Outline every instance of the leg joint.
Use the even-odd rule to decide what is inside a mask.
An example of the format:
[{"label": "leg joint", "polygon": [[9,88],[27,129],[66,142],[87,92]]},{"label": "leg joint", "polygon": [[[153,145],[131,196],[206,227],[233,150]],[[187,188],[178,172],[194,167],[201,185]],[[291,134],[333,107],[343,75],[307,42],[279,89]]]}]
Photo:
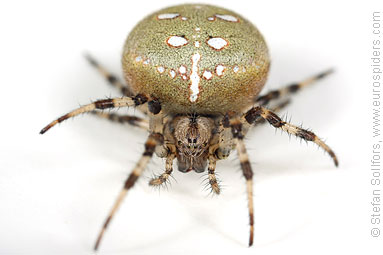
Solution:
[{"label": "leg joint", "polygon": [[148,102],[148,108],[151,113],[155,115],[159,113],[161,110],[161,104],[158,99],[154,99]]},{"label": "leg joint", "polygon": [[148,101],[148,97],[143,94],[137,94],[133,99],[135,103],[136,106],[141,105],[147,102]]}]

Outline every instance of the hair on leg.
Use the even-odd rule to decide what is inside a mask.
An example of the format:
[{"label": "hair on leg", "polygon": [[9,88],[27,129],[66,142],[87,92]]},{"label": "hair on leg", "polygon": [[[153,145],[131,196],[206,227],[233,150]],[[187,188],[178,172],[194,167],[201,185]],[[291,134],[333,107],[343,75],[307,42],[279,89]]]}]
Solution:
[{"label": "hair on leg", "polygon": [[148,97],[142,94],[139,94],[134,97],[126,97],[106,99],[96,101],[78,108],[68,113],[53,121],[41,130],[39,134],[43,134],[51,128],[57,124],[69,118],[75,117],[80,114],[90,112],[98,109],[101,110],[111,108],[127,107],[134,106],[142,105],[148,101]]},{"label": "hair on leg", "polygon": [[246,180],[247,195],[248,199],[249,219],[250,229],[249,242],[249,246],[252,246],[254,237],[254,216],[253,193],[253,172],[250,164],[249,159],[245,145],[243,140],[244,138],[243,128],[240,119],[237,118],[230,114],[226,114],[224,122],[224,127],[228,128],[229,127],[231,128],[233,139],[235,140],[236,148],[240,162],[241,169]]},{"label": "hair on leg", "polygon": [[97,250],[104,234],[114,215],[121,204],[129,189],[133,187],[137,180],[145,169],[151,158],[155,150],[155,147],[163,144],[164,139],[162,134],[157,133],[153,133],[149,135],[149,136],[145,144],[145,150],[136,165],[132,172],[126,180],[124,185],[117,198],[104,223],[95,243],[94,250]]},{"label": "hair on leg", "polygon": [[213,155],[211,155],[210,157],[209,155],[208,173],[208,177],[210,186],[213,192],[218,195],[220,194],[220,189],[216,176],[215,172],[216,166],[216,162],[217,160],[215,156]]},{"label": "hair on leg", "polygon": [[276,128],[279,128],[284,131],[288,133],[296,136],[304,140],[313,142],[326,151],[330,155],[334,162],[335,166],[338,166],[338,160],[335,154],[328,145],[324,143],[321,139],[312,132],[301,128],[284,121],[274,113],[263,107],[259,106],[252,108],[244,114],[244,118],[249,124],[253,124],[255,120],[256,120],[260,117],[264,119],[270,123],[270,124]]},{"label": "hair on leg", "polygon": [[165,169],[164,173],[163,173],[157,177],[152,179],[149,181],[149,185],[153,186],[157,186],[161,185],[165,183],[169,180],[168,178],[170,177],[173,170],[173,162],[175,158],[175,154],[173,153],[172,153],[168,155],[166,159]]}]

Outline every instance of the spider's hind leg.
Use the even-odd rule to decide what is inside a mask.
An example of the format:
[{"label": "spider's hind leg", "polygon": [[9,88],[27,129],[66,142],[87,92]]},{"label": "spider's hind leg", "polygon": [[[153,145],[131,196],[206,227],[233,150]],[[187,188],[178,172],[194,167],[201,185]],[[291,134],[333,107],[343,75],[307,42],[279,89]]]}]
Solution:
[{"label": "spider's hind leg", "polygon": [[145,130],[149,130],[149,122],[145,119],[139,117],[128,115],[120,115],[113,113],[109,113],[97,111],[92,111],[90,113],[99,117],[110,120],[111,121],[117,123],[125,124],[125,123],[130,125],[133,126],[141,128]]},{"label": "spider's hind leg", "polygon": [[314,76],[308,78],[300,82],[294,83],[276,90],[273,90],[264,95],[259,97],[255,99],[255,103],[257,103],[261,106],[267,106],[271,103],[276,101],[282,98],[287,97],[291,95],[296,93],[302,89],[331,74],[334,71],[331,69],[326,71],[325,71]]},{"label": "spider's hind leg", "polygon": [[103,77],[107,80],[109,84],[116,88],[125,96],[132,96],[134,95],[130,88],[122,82],[116,76],[112,74],[95,60],[93,57],[86,53],[85,57],[92,66],[96,68]]}]

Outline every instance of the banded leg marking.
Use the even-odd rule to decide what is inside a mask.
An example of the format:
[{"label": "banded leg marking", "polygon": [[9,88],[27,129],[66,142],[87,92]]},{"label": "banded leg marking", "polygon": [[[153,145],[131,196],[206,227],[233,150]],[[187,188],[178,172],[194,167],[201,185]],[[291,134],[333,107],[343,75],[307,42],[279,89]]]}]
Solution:
[{"label": "banded leg marking", "polygon": [[238,138],[236,147],[238,154],[242,171],[244,176],[246,180],[246,184],[248,200],[249,216],[250,231],[249,242],[249,246],[252,246],[254,237],[254,215],[253,194],[253,172],[249,161],[247,152],[243,140]]},{"label": "banded leg marking", "polygon": [[162,144],[164,139],[162,135],[157,133],[152,133],[148,138],[145,144],[145,150],[132,172],[127,179],[114,204],[108,216],[105,221],[99,234],[96,242],[94,248],[95,252],[97,250],[104,234],[114,215],[120,206],[129,189],[133,187],[137,180],[145,169],[151,158],[155,150],[155,147]]},{"label": "banded leg marking", "polygon": [[111,108],[124,107],[137,106],[145,103],[148,101],[148,97],[139,93],[136,97],[127,97],[107,99],[99,100],[89,104],[85,105],[70,112],[53,121],[41,130],[39,134],[43,134],[51,128],[57,124],[69,118],[74,117],[80,114],[92,111],[98,109],[104,110],[103,109]]},{"label": "banded leg marking", "polygon": [[338,166],[338,160],[335,154],[328,145],[327,145],[317,136],[312,132],[301,128],[284,121],[273,112],[263,107],[259,106],[258,107],[254,107],[247,112],[244,116],[247,122],[252,125],[257,118],[261,117],[267,121],[273,126],[282,130],[288,133],[296,136],[305,140],[305,141],[309,141],[313,142],[326,151],[330,155],[334,162],[335,166]]},{"label": "banded leg marking", "polygon": [[249,246],[253,246],[254,234],[254,216],[253,193],[253,171],[252,171],[247,152],[243,139],[244,135],[242,132],[242,124],[240,120],[236,118],[229,119],[228,119],[227,123],[231,127],[232,135],[235,140],[236,144],[236,148],[239,158],[242,171],[244,176],[246,180],[247,194],[248,199],[249,219],[250,229],[249,242]]},{"label": "banded leg marking", "polygon": [[311,84],[327,76],[332,73],[334,73],[332,69],[323,72],[309,78],[298,83],[294,83],[277,90],[273,90],[269,92],[265,95],[259,97],[254,101],[257,103],[262,106],[265,106],[270,103],[270,102],[291,94],[293,94],[297,92]]},{"label": "banded leg marking", "polygon": [[[291,101],[289,100],[285,100],[287,101],[284,101],[280,103],[270,110],[273,112],[277,112],[275,113],[279,112],[289,104],[290,104]],[[266,120],[260,117],[258,119],[254,121],[254,125],[261,124],[265,123],[266,121]]]},{"label": "banded leg marking", "polygon": [[121,115],[116,114],[97,111],[92,111],[90,113],[102,118],[110,120],[110,121],[119,123],[124,124],[126,123],[133,126],[143,128],[141,129],[149,130],[149,122],[145,119],[134,116],[126,115],[121,116]]},{"label": "banded leg marking", "polygon": [[96,61],[93,57],[88,54],[86,54],[85,57],[91,65],[97,69],[101,74],[111,85],[119,90],[125,96],[132,96],[134,95],[130,89],[129,88],[129,87],[122,83],[116,76],[112,74],[108,71]]}]

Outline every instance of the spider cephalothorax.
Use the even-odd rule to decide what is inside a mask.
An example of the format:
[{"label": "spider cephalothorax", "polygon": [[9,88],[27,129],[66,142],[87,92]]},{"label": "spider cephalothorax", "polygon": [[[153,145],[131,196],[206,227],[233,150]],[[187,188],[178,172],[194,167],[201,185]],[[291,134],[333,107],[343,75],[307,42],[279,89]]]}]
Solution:
[{"label": "spider cephalothorax", "polygon": [[197,172],[202,172],[206,169],[208,154],[208,146],[213,134],[214,127],[214,123],[213,119],[201,116],[176,116],[170,125],[173,131],[176,142],[177,152],[178,170],[182,172],[187,172],[193,170]]},{"label": "spider cephalothorax", "polygon": [[[338,162],[333,151],[312,132],[301,128],[284,121],[268,108],[278,111],[289,102],[289,96],[315,81],[328,75],[331,71],[324,72],[308,79],[259,96],[260,92],[266,81],[270,63],[267,46],[260,32],[248,21],[238,14],[222,8],[208,5],[180,5],[161,10],[148,16],[135,27],[128,37],[124,47],[122,59],[125,80],[128,85],[122,83],[101,66],[92,58],[88,56],[89,62],[99,70],[111,84],[121,90],[123,97],[99,100],[70,112],[55,120],[40,131],[41,135],[58,123],[82,113],[89,112],[116,122],[126,123],[143,128],[149,132],[144,151],[132,172],[126,180],[120,193],[100,232],[95,247],[97,249],[105,231],[127,192],[135,183],[145,169],[153,154],[166,159],[165,172],[149,181],[150,185],[157,186],[167,182],[173,171],[173,160],[177,161],[179,171],[184,172],[202,172],[207,168],[210,187],[215,194],[220,194],[220,188],[215,173],[216,161],[225,159],[233,149],[237,151],[243,175],[246,180],[249,205],[250,234],[249,245],[253,244],[254,221],[253,204],[253,173],[243,140],[250,127],[263,122],[267,122],[274,127],[303,139],[317,144],[329,154],[337,166]],[[147,115],[149,121],[133,116],[105,113],[99,110],[122,107],[137,107]]]}]

